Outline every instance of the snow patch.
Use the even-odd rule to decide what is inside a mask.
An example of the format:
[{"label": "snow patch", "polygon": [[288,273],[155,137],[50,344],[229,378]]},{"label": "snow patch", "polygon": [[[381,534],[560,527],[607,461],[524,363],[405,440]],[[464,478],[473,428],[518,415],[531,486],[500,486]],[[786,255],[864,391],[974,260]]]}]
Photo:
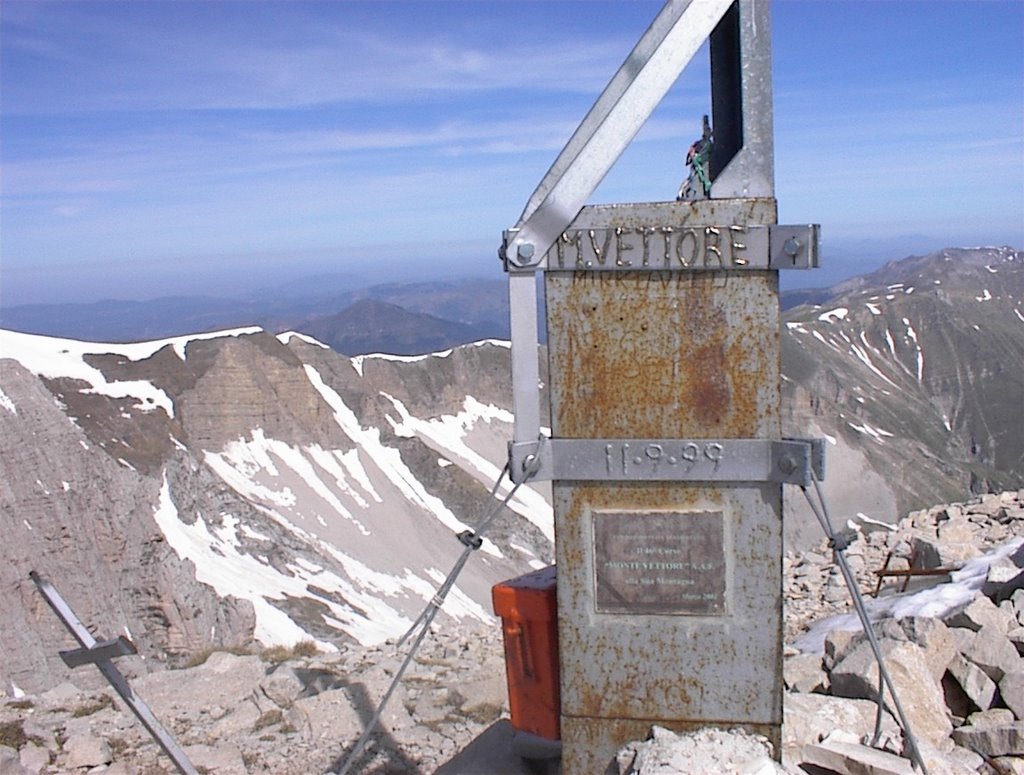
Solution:
[{"label": "snow patch", "polygon": [[851,352],[869,368],[874,373],[882,379],[895,387],[899,387],[887,376],[875,365],[866,351],[856,344],[851,344]]},{"label": "snow patch", "polygon": [[907,336],[913,341],[916,351],[917,380],[921,383],[923,376],[923,363],[924,365],[923,353],[915,330],[907,318],[901,319],[907,328]]},{"label": "snow patch", "polygon": [[[406,498],[433,516],[449,529],[457,534],[469,527],[461,522],[440,499],[428,492],[404,462],[399,451],[382,443],[379,429],[362,427],[354,413],[335,390],[325,383],[318,371],[310,365],[305,365],[304,369],[310,382],[334,412],[335,420],[344,433],[374,460],[379,469]],[[494,556],[501,556],[500,550],[490,542],[485,541],[484,550]]]},{"label": "snow patch", "polygon": [[293,338],[297,339],[308,344],[319,347],[323,349],[330,349],[330,347],[311,336],[294,331],[279,333],[276,337],[283,345],[288,345]]},{"label": "snow patch", "polygon": [[988,289],[983,289],[983,296],[975,297],[976,301],[980,302],[984,302],[993,299],[992,295]]},{"label": "snow patch", "polygon": [[[193,561],[197,580],[211,586],[222,596],[232,595],[252,602],[256,616],[255,638],[266,645],[291,645],[311,637],[301,626],[272,603],[289,597],[296,598],[310,597],[329,610],[321,617],[325,623],[347,633],[364,645],[373,645],[402,635],[413,623],[386,603],[386,598],[413,595],[429,599],[436,591],[429,581],[406,570],[403,578],[378,572],[325,543],[320,546],[337,560],[351,581],[302,558],[297,558],[282,572],[270,565],[265,557],[254,557],[238,551],[237,530],[246,531],[233,516],[225,516],[222,526],[211,530],[200,514],[191,526],[180,520],[165,473],[154,517],[168,543],[179,557]],[[481,609],[470,601],[465,605],[463,592],[453,590],[455,603],[446,613],[480,618]],[[336,599],[347,601],[343,605],[327,596],[310,592],[311,587],[336,593]],[[320,649],[335,651],[333,644],[318,642]]]},{"label": "snow patch", "polygon": [[[253,430],[252,441],[241,439],[229,444],[219,453],[205,452],[205,459],[208,465],[238,493],[282,507],[294,507],[298,500],[293,490],[287,485],[274,490],[266,480],[284,478],[282,468],[295,475],[334,513],[351,522],[364,535],[370,535],[370,530],[339,500],[338,493],[351,497],[361,508],[368,508],[368,502],[348,481],[344,468],[339,458],[315,444],[301,448],[267,437],[261,428]],[[322,472],[329,475],[336,489],[332,489],[322,478]],[[320,511],[313,514],[326,526]]]},{"label": "snow patch", "polygon": [[11,399],[0,389],[0,406],[8,411],[12,414],[17,414],[17,410],[15,405]]},{"label": "snow patch", "polygon": [[[468,467],[476,471],[480,480],[490,485],[501,477],[501,469],[468,446],[465,440],[468,433],[480,422],[490,423],[496,421],[511,425],[514,420],[512,413],[507,410],[481,402],[469,395],[465,398],[462,411],[455,415],[445,415],[427,420],[420,419],[410,413],[401,401],[385,393],[380,394],[392,403],[399,415],[399,421],[388,418],[397,435],[417,436],[438,452],[445,454],[447,458],[463,461]],[[550,505],[537,492],[524,487],[518,489],[508,507],[527,519],[540,529],[549,540],[554,541],[553,513]],[[499,495],[507,493],[512,486],[503,479]]]},{"label": "snow patch", "polygon": [[[217,534],[211,533],[202,517],[198,515],[192,526],[180,521],[177,508],[171,497],[169,484],[165,473],[154,515],[155,520],[171,547],[181,560],[189,560],[194,564],[197,581],[211,585],[222,598],[231,595],[253,603],[256,621],[254,637],[266,645],[293,645],[311,636],[283,612],[270,603],[269,599],[283,600],[285,593],[302,597],[308,593],[305,587],[297,578],[287,576],[247,555],[239,554],[235,546],[222,540]],[[323,648],[336,650],[331,644],[318,644]]]},{"label": "snow patch", "polygon": [[[465,618],[474,618],[489,625],[496,618],[456,586],[449,591],[442,608],[445,612],[460,619]],[[440,586],[445,581],[446,577],[440,570],[434,568],[427,570],[427,575]],[[433,598],[433,592],[430,598],[425,597],[425,601]]]},{"label": "snow patch", "polygon": [[894,437],[894,434],[885,430],[871,426],[867,422],[860,425],[847,421],[847,425],[857,432],[870,436],[880,443],[883,443],[885,437]]},{"label": "snow patch", "polygon": [[817,319],[820,321],[832,323],[837,321],[844,320],[849,315],[849,310],[843,306],[820,314]]},{"label": "snow patch", "polygon": [[[990,566],[1001,558],[1010,556],[1024,546],[1024,538],[1018,538],[982,556],[968,561],[961,569],[950,574],[950,582],[912,593],[901,593],[885,598],[865,599],[869,619],[875,623],[889,617],[898,620],[909,617],[924,617],[941,619],[958,608],[966,606],[983,586]],[[828,633],[835,630],[855,631],[862,629],[859,619],[854,613],[828,617],[817,622],[793,644],[804,653],[823,653],[825,639]]]},{"label": "snow patch", "polygon": [[876,304],[868,302],[864,305],[870,310],[871,314],[877,316],[882,314],[880,307]]},{"label": "snow patch", "polygon": [[134,362],[149,358],[169,344],[181,359],[185,360],[185,348],[189,342],[262,332],[260,328],[252,327],[225,331],[204,333],[147,342],[120,344],[87,342],[0,330],[0,352],[18,361],[27,369],[38,376],[53,379],[65,378],[83,381],[91,387],[82,392],[98,394],[117,399],[132,398],[138,401],[134,408],[147,412],[162,408],[170,418],[174,418],[174,407],[169,395],[146,380],[109,381],[100,370],[86,363],[85,357],[89,355],[117,355]]},{"label": "snow patch", "polygon": [[885,334],[885,338],[890,351],[894,358],[896,357],[895,347],[893,338],[890,331],[886,328]]}]

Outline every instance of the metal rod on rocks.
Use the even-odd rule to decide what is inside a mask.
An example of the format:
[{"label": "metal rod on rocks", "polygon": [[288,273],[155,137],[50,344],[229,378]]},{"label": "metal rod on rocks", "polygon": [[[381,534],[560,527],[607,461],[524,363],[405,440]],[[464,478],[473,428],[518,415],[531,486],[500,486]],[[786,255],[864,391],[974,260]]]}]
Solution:
[{"label": "metal rod on rocks", "polygon": [[[400,681],[429,630],[432,622],[473,551],[480,548],[483,542],[483,534],[505,506],[511,501],[518,489],[535,475],[539,467],[539,458],[533,461],[523,480],[515,484],[501,500],[493,503],[475,531],[466,530],[456,536],[466,547],[456,562],[452,570],[416,621],[398,642],[399,646],[406,641],[418,625],[422,624],[419,632],[376,710],[337,775],[346,775],[362,753]],[[507,463],[490,492],[489,499],[494,499],[504,477],[509,471]],[[539,443],[545,442],[543,436]]]},{"label": "metal rod on rocks", "polygon": [[146,703],[134,693],[123,674],[112,664],[111,657],[137,653],[131,642],[123,638],[100,642],[96,640],[49,581],[44,580],[36,571],[31,571],[29,575],[53,610],[80,645],[80,649],[59,652],[61,657],[70,668],[90,663],[95,665],[183,775],[198,775],[198,771],[167,730],[162,726]]},{"label": "metal rod on rocks", "polygon": [[[398,641],[396,645],[401,647],[404,643],[416,630],[419,625],[428,617],[428,613],[435,609],[429,604],[420,614],[416,620],[402,637]],[[495,498],[502,482],[509,471],[509,464],[506,463],[490,491],[488,498],[489,500]],[[489,523],[493,516],[489,516],[481,523],[481,527],[476,531],[475,536],[479,536]],[[459,535],[459,537],[469,548],[469,544],[463,538],[469,530]],[[468,553],[464,552],[463,556],[468,558]],[[429,628],[429,622],[424,626]],[[510,499],[512,494],[511,492],[508,497]],[[511,491],[514,492],[516,488]]]},{"label": "metal rod on rocks", "polygon": [[[837,536],[832,527],[825,499],[821,487],[817,479],[812,479],[820,506],[815,504],[806,487],[801,487],[807,501],[822,527],[827,537],[835,558],[851,595],[852,601],[879,668],[880,682],[878,697],[879,709],[884,701],[884,695],[881,685],[882,681],[888,688],[903,729],[913,762],[923,774],[927,775],[927,770],[911,727],[900,702],[896,689],[886,666],[867,611],[853,575],[846,560],[844,552],[847,545],[847,539]],[[876,723],[876,734],[880,725]]]}]

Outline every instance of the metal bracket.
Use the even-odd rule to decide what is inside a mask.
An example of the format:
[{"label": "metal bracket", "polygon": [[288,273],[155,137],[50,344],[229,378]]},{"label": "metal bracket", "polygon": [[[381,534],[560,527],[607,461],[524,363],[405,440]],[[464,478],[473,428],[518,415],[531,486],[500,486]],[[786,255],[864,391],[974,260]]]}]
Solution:
[{"label": "metal bracket", "polygon": [[773,269],[810,269],[819,267],[819,252],[820,226],[816,224],[802,226],[771,226],[769,253],[769,267]]},{"label": "metal bracket", "polygon": [[[810,487],[813,477],[824,478],[824,448],[821,440],[715,439],[546,439],[542,441],[509,443],[510,478],[515,482],[530,480],[725,482],[775,482]],[[527,472],[535,468],[537,472],[531,476]]]}]

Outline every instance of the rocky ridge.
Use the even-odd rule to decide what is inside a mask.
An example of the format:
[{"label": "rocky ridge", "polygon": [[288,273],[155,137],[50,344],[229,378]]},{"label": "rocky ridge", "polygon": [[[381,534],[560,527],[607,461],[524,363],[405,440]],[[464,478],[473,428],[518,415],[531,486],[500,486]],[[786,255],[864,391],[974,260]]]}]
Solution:
[{"label": "rocky ridge", "polygon": [[[1024,759],[1024,490],[916,511],[891,528],[854,523],[847,554],[872,609],[876,634],[930,773],[1023,773]],[[338,767],[372,713],[406,652],[392,642],[367,649],[351,643],[335,654],[315,654],[311,648],[244,655],[218,651],[198,666],[145,674],[133,656],[118,662],[134,674],[133,684],[200,767],[210,773],[317,773]],[[699,762],[718,761],[744,772],[910,773],[905,741],[887,699],[880,737],[873,748],[878,672],[863,634],[850,628],[848,595],[840,593],[830,549],[823,543],[814,550],[785,558],[787,639],[782,766],[771,763],[766,740],[726,731],[681,735],[655,730],[650,742],[630,744],[618,758],[619,775],[687,773]],[[483,770],[462,767],[462,750],[507,732],[507,701],[499,627],[460,627],[435,630],[427,639],[385,713],[381,729],[355,771],[367,773],[441,773],[459,775]],[[66,683],[46,693],[0,700],[0,773],[154,773],[168,770],[157,748],[108,689],[86,691]],[[890,578],[875,601],[869,597],[888,556],[890,568],[960,569],[916,578],[905,593]],[[529,771],[508,757],[507,748],[493,743],[481,753],[493,774],[524,775]],[[922,594],[944,602],[942,610],[931,616],[921,602]]]}]

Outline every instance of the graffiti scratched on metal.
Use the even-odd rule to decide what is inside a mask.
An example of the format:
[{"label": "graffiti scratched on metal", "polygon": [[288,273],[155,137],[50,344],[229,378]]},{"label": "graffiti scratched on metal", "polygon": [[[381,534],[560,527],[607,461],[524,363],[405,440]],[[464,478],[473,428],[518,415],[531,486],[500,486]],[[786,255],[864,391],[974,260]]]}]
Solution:
[{"label": "graffiti scratched on metal", "polygon": [[[589,729],[603,743],[589,754],[586,743],[573,744],[571,757],[592,757],[567,773],[598,772],[621,742],[615,729],[658,723],[677,728],[701,721],[777,731],[781,723],[781,486],[777,484],[707,484],[651,482],[554,482],[559,580],[558,595],[562,682],[563,739],[570,740],[573,728]],[[557,438],[779,438],[779,319],[776,275],[720,272],[708,274],[549,272],[545,276],[548,317],[552,435]],[[646,613],[601,613],[595,598],[594,518],[596,513],[720,512],[724,590],[718,599],[726,614],[669,616]],[[772,219],[756,207],[743,215]]]}]

